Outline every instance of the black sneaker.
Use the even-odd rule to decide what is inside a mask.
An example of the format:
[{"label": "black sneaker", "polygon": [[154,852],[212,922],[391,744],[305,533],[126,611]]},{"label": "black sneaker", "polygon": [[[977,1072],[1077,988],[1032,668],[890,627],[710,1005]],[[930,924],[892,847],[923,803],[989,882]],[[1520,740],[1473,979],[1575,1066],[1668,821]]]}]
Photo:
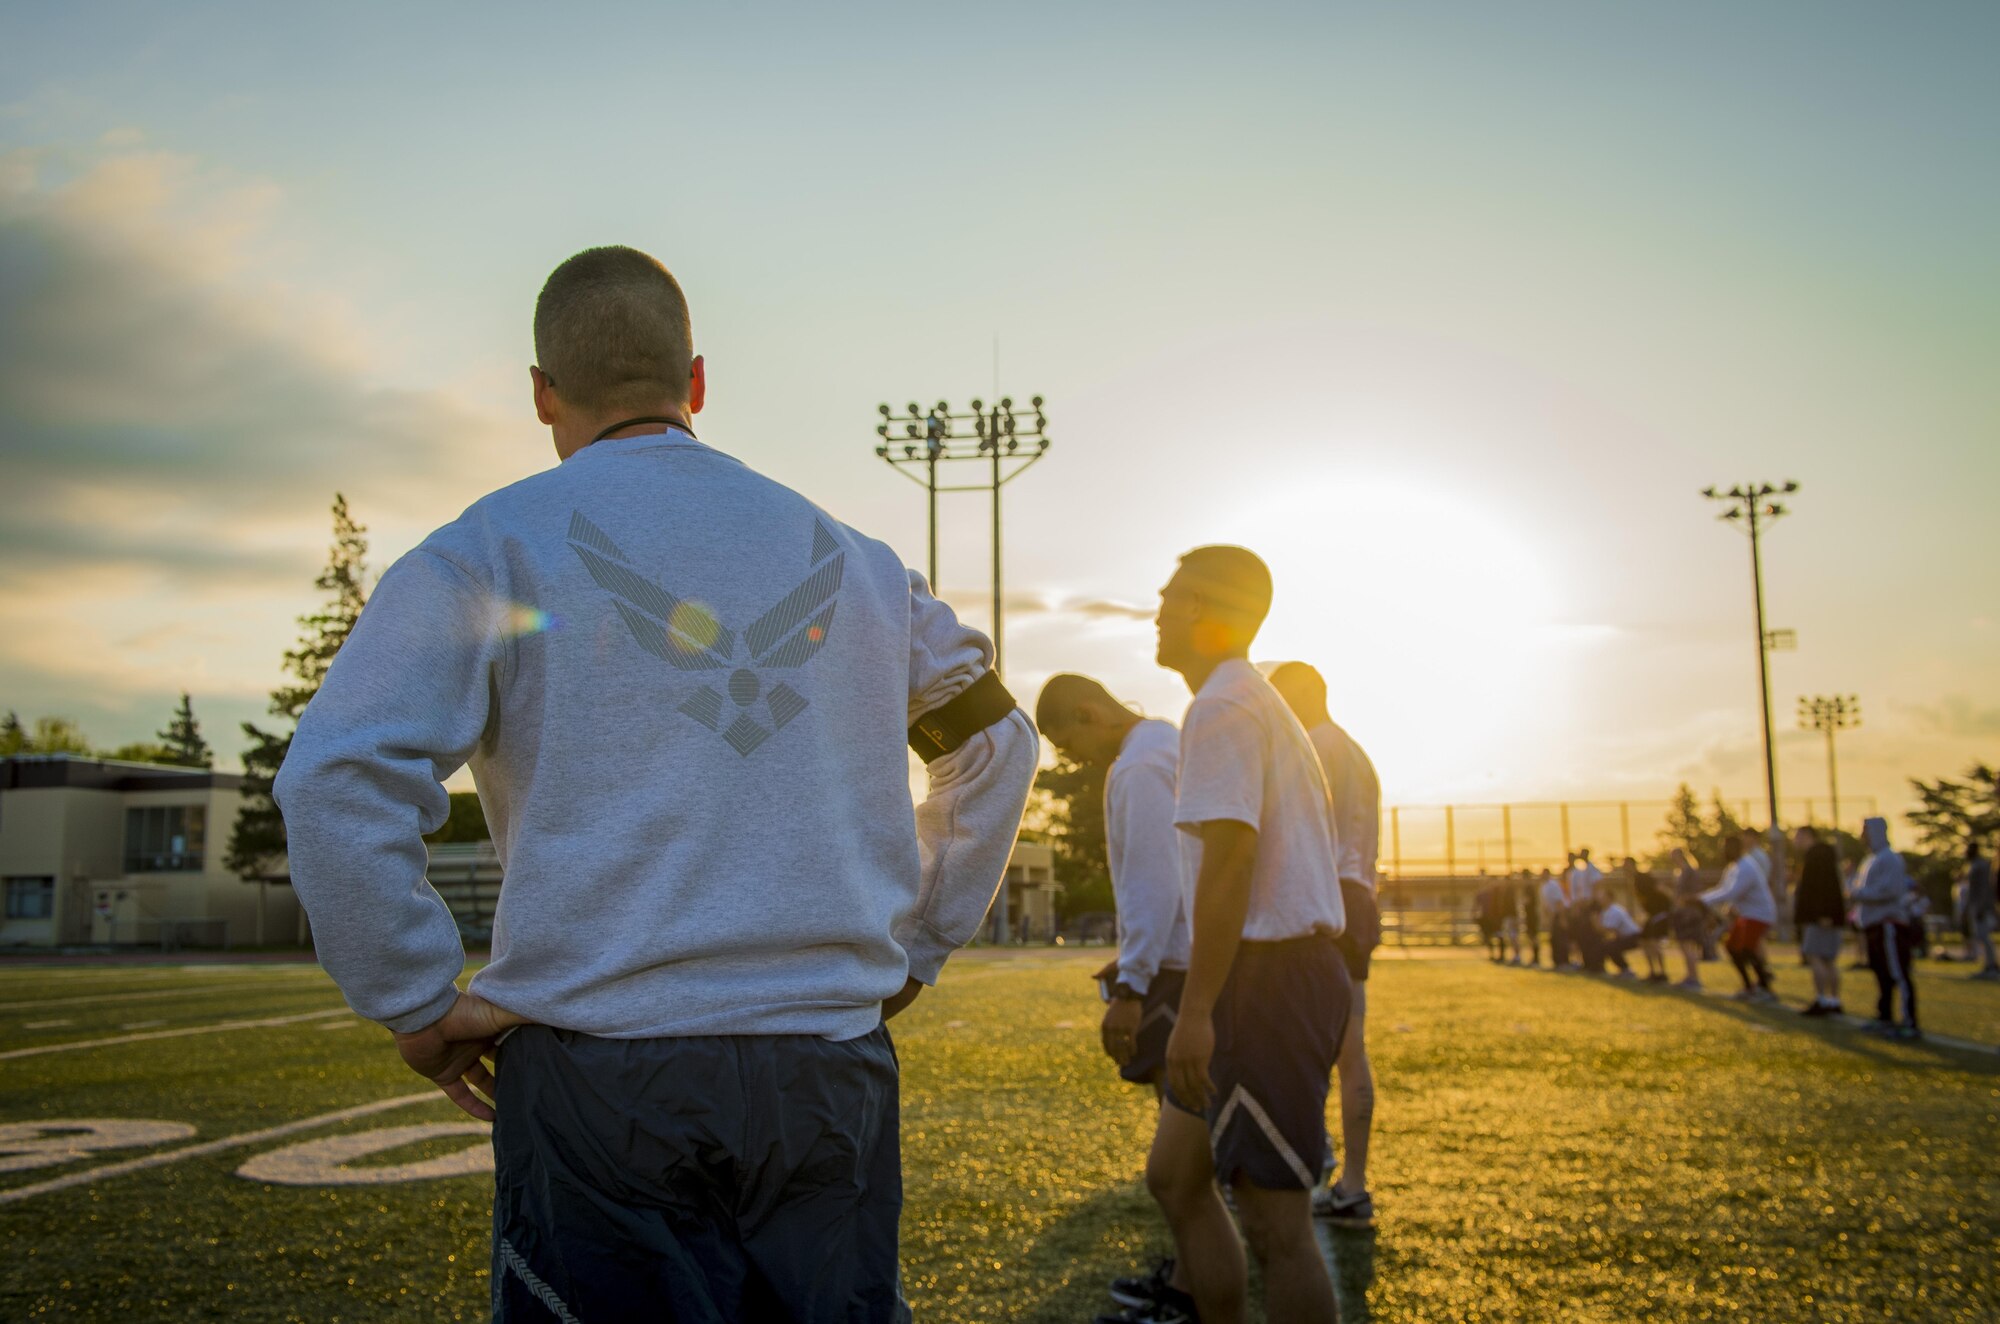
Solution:
[{"label": "black sneaker", "polygon": [[1158,1298],[1143,1305],[1133,1306],[1118,1314],[1101,1314],[1095,1317],[1094,1324],[1200,1324],[1193,1297],[1164,1285]]},{"label": "black sneaker", "polygon": [[1900,1025],[1895,1028],[1893,1035],[1896,1039],[1908,1041],[1920,1041],[1923,1037],[1920,1030],[1915,1025]]},{"label": "black sneaker", "polygon": [[1160,1260],[1150,1275],[1120,1277],[1113,1280],[1109,1288],[1111,1298],[1123,1307],[1134,1308],[1149,1306],[1164,1292],[1171,1290],[1169,1284],[1176,1262],[1171,1256]]},{"label": "black sneaker", "polygon": [[1311,1206],[1313,1216],[1334,1226],[1363,1229],[1374,1227],[1375,1217],[1371,1196],[1365,1190],[1354,1196],[1343,1196],[1331,1187],[1319,1187],[1313,1194]]}]

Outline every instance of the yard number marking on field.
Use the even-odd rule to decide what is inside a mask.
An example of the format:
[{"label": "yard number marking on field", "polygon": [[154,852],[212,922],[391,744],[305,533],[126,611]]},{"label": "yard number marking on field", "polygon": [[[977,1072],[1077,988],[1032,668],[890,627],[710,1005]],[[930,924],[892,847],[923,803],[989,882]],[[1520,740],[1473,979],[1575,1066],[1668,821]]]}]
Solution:
[{"label": "yard number marking on field", "polygon": [[68,1162],[104,1150],[158,1145],[193,1138],[196,1128],[184,1123],[147,1120],[90,1118],[0,1123],[0,1173],[24,1171]]},{"label": "yard number marking on field", "polygon": [[0,1052],[0,1061],[34,1055],[152,1040],[246,1029],[281,1026],[351,1014],[346,1007],[288,1016],[223,1022],[216,1024],[120,1035],[88,1040],[37,1046]]},{"label": "yard number marking on field", "polygon": [[495,1167],[490,1143],[475,1144],[449,1154],[400,1164],[353,1168],[345,1166],[357,1159],[424,1140],[460,1135],[490,1137],[490,1126],[482,1122],[466,1120],[455,1122],[426,1123],[320,1138],[248,1158],[237,1170],[237,1176],[256,1182],[290,1186],[372,1185],[490,1173]]},{"label": "yard number marking on field", "polygon": [[435,1090],[350,1107],[313,1117],[178,1149],[108,1164],[0,1192],[0,1205],[150,1168],[287,1136],[308,1130],[440,1098]]}]

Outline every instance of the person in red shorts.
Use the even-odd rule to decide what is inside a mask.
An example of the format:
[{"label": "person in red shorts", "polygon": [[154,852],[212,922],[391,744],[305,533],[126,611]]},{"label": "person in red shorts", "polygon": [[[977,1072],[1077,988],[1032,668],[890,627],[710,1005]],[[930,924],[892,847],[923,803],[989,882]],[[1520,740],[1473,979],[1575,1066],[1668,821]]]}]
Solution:
[{"label": "person in red shorts", "polygon": [[[1761,852],[1746,852],[1744,839],[1734,836],[1724,841],[1725,867],[1719,885],[1702,894],[1701,901],[1710,906],[1729,906],[1735,917],[1724,946],[1744,985],[1736,996],[1739,1000],[1776,1002],[1771,971],[1762,949],[1765,937],[1776,919],[1776,910],[1768,879],[1760,862]],[[1743,836],[1754,840],[1754,834],[1746,830]]]}]

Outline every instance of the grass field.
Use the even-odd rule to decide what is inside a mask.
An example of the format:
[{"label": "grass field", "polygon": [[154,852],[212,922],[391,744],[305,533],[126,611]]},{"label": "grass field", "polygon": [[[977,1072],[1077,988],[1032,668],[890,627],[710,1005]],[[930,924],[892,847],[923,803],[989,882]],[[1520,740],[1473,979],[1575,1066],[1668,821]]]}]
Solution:
[{"label": "grass field", "polygon": [[[1376,1233],[1330,1235],[1348,1320],[1989,1320],[2000,1317],[2000,1054],[1933,1044],[1897,1045],[1780,1010],[1449,958],[1381,961],[1370,991],[1381,1104],[1373,1184],[1382,1220]],[[143,1143],[85,1154],[0,1152],[0,1319],[460,1320],[485,1317],[488,1180],[478,1173],[369,1184],[320,1185],[341,1172],[292,1148],[331,1137],[465,1119],[437,1097],[81,1181],[91,1171],[424,1092],[376,1029],[345,1013],[329,983],[309,965],[0,967],[0,1125],[85,1118],[182,1124]],[[920,1321],[1078,1321],[1107,1306],[1102,1283],[1161,1252],[1165,1237],[1138,1181],[1151,1106],[1117,1081],[1093,1044],[1098,1005],[1088,976],[1103,952],[965,954],[896,1027],[905,1076],[905,1276]],[[1920,977],[1930,1028],[1967,1039],[2000,1044],[2000,990],[1933,966]],[[447,1158],[479,1140],[460,1130],[353,1159],[348,1173]],[[1790,995],[1805,984],[1790,958],[1778,961]],[[1865,1010],[1865,974],[1855,974],[1849,1009]]]}]

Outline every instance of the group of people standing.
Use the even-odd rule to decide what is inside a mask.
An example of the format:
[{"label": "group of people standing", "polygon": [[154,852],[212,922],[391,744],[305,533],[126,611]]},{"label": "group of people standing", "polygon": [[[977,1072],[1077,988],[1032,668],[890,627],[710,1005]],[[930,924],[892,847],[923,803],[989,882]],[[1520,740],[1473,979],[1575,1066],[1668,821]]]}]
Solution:
[{"label": "group of people standing", "polygon": [[[1616,883],[1590,862],[1588,848],[1572,853],[1562,874],[1544,868],[1538,880],[1528,871],[1478,892],[1473,904],[1493,959],[1515,965],[1540,965],[1540,932],[1548,932],[1551,964],[1555,970],[1603,972],[1608,962],[1623,978],[1637,978],[1625,955],[1636,947],[1645,955],[1649,982],[1669,983],[1665,949],[1668,938],[1679,948],[1686,970],[1677,987],[1702,990],[1701,963],[1713,957],[1718,940],[1742,983],[1733,997],[1752,1002],[1778,1002],[1766,946],[1785,894],[1768,839],[1746,828],[1723,838],[1720,879],[1709,886],[1692,852],[1678,847],[1670,855],[1673,879],[1668,885],[1627,858],[1620,875],[1639,912],[1636,918],[1613,893]],[[1897,1037],[1919,1039],[1913,966],[1929,904],[1889,840],[1886,819],[1871,816],[1863,823],[1864,856],[1844,872],[1834,844],[1809,825],[1793,833],[1792,918],[1802,957],[1813,974],[1814,996],[1801,1013],[1814,1018],[1842,1014],[1839,963],[1848,933],[1859,934],[1879,992],[1872,1029]],[[1992,869],[1975,841],[1970,847],[1960,910],[1984,965],[1974,978],[2000,979],[1991,939],[1999,920]]]},{"label": "group of people standing", "polygon": [[[1099,1316],[1099,1324],[1213,1324],[1244,1319],[1245,1267],[1229,1205],[1264,1273],[1266,1314],[1271,1320],[1330,1321],[1338,1315],[1311,1219],[1352,1228],[1372,1227],[1375,1211],[1366,1176],[1375,1091],[1364,1035],[1370,955],[1381,939],[1375,888],[1380,786],[1369,758],[1329,714],[1326,679],[1304,662],[1250,664],[1244,654],[1270,602],[1268,571],[1241,549],[1209,548],[1190,553],[1163,594],[1158,661],[1184,675],[1195,694],[1182,726],[1143,716],[1092,678],[1066,673],[1048,680],[1037,702],[1037,727],[1068,758],[1105,769],[1106,848],[1119,918],[1118,957],[1097,974],[1105,1003],[1100,1042],[1125,1080],[1154,1090],[1160,1112],[1144,1171],[1175,1248],[1150,1274],[1113,1279],[1109,1293],[1122,1309]],[[1182,595],[1247,605],[1218,630],[1184,628]],[[1337,1170],[1325,1124],[1331,1074],[1338,1076],[1342,1142]],[[1192,1072],[1191,1047],[1213,1043],[1206,1078]],[[1230,878],[1247,870],[1247,891]]]},{"label": "group of people standing", "polygon": [[[299,724],[275,790],[320,958],[355,1010],[389,1028],[405,1062],[492,1130],[496,1171],[491,1270],[494,1319],[857,1324],[908,1320],[899,1268],[899,1066],[890,1029],[984,922],[1016,839],[1041,744],[993,668],[994,650],[886,546],[694,436],[707,385],[680,285],[649,255],[616,246],[579,253],[552,272],[535,305],[532,399],[560,463],[481,500],[388,570]],[[1257,668],[1248,653],[1273,600],[1269,568],[1247,549],[1211,546],[1187,552],[1159,593],[1157,663],[1183,676],[1193,696],[1181,728],[1141,718],[1084,677],[1057,677],[1040,697],[1049,735],[1079,757],[1107,763],[1112,859],[1126,931],[1101,1034],[1108,1053],[1163,1101],[1146,1175],[1174,1236],[1174,1263],[1154,1279],[1121,1284],[1129,1320],[1238,1324],[1249,1309],[1245,1241],[1261,1267],[1266,1319],[1331,1324],[1339,1315],[1312,1219],[1371,1220],[1365,1165],[1372,1098],[1360,991],[1374,941],[1375,775],[1325,711],[1325,684],[1310,667]],[[506,867],[490,961],[460,990],[465,953],[451,914],[426,879],[423,835],[446,817],[445,779],[469,764]],[[1342,1082],[1346,1162],[1330,1186],[1326,1107],[1336,1066]],[[906,748],[924,760],[927,794],[913,801]]]}]

